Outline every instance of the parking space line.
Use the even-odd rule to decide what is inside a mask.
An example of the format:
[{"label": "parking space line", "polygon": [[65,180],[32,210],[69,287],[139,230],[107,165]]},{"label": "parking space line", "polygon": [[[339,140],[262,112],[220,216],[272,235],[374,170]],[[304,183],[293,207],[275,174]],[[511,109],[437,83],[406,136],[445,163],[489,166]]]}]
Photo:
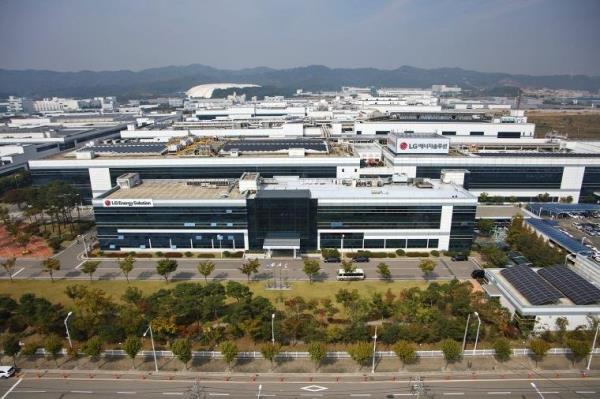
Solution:
[{"label": "parking space line", "polygon": [[5,399],[18,385],[22,382],[23,378],[21,378],[15,382],[16,383],[12,385],[0,399]]},{"label": "parking space line", "polygon": [[23,267],[13,274],[12,274],[11,278],[12,276],[13,278],[23,271],[24,270],[26,269]]}]

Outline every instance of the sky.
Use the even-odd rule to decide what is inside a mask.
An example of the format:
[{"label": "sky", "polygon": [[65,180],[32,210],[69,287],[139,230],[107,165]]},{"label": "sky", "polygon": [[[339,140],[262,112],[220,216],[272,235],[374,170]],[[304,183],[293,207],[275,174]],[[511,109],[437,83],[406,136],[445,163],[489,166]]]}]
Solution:
[{"label": "sky", "polygon": [[0,0],[0,69],[46,69],[58,71],[140,69],[172,65],[204,64],[219,68],[236,69],[260,66],[287,68],[318,64],[333,67],[369,67],[392,69],[405,65],[424,68],[457,67],[485,72],[521,73],[534,75],[563,74],[600,75],[600,0],[277,0]]}]

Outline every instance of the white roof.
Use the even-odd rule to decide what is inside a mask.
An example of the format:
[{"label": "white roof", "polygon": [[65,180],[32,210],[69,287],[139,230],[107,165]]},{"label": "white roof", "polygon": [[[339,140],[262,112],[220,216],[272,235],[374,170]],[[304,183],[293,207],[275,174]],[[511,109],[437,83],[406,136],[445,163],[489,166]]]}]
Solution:
[{"label": "white roof", "polygon": [[211,98],[214,90],[217,89],[242,88],[253,87],[260,87],[260,86],[253,84],[224,83],[218,83],[214,84],[208,84],[198,85],[191,88],[186,92],[187,97],[204,98]]}]

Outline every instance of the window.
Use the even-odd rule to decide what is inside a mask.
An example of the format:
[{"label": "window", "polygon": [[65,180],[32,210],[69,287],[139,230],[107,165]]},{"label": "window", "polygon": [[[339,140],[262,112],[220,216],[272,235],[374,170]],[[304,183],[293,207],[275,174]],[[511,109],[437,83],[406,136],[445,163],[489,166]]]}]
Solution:
[{"label": "window", "polygon": [[498,132],[497,137],[500,138],[519,138],[521,137],[521,133],[519,132]]},{"label": "window", "polygon": [[387,239],[386,242],[386,248],[406,248],[406,239]]},{"label": "window", "polygon": [[482,131],[471,131],[470,134],[470,136],[483,136],[484,134],[484,132]]},{"label": "window", "polygon": [[378,135],[386,135],[390,133],[390,131],[376,131],[375,134]]},{"label": "window", "polygon": [[429,239],[428,242],[428,248],[434,248],[434,249],[438,247],[439,245],[439,240],[437,239]]},{"label": "window", "polygon": [[384,248],[384,240],[382,239],[365,239],[364,242],[364,248]]},{"label": "window", "polygon": [[427,248],[427,239],[408,239],[407,242],[407,248]]},{"label": "window", "polygon": [[442,135],[447,136],[456,136],[456,132],[454,131],[442,131]]},{"label": "window", "polygon": [[184,227],[195,227],[195,223],[191,222],[185,222],[184,225]]}]

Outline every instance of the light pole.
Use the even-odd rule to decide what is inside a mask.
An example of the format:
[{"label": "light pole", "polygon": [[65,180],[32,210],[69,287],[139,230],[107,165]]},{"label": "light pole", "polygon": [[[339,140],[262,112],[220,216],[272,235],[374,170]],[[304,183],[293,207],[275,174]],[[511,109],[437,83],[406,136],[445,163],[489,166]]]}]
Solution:
[{"label": "light pole", "polygon": [[471,315],[469,312],[465,328],[463,339],[462,348],[462,352],[464,356],[464,354],[466,344],[466,340],[467,336],[468,328],[470,320]]},{"label": "light pole", "polygon": [[274,347],[275,343],[274,332],[274,327],[275,313],[272,313],[271,322],[272,344]]},{"label": "light pole", "polygon": [[257,399],[260,399],[262,388],[262,384],[260,384],[258,390]]},{"label": "light pole", "polygon": [[593,341],[589,357],[586,369],[589,370],[590,370],[592,359],[593,353],[595,348],[598,335],[600,327],[600,323],[598,323],[596,327],[596,331],[595,332]]},{"label": "light pole", "polygon": [[476,351],[478,342],[479,335],[481,323],[481,320],[479,316],[478,312],[474,312],[474,313],[478,320],[477,332],[476,333],[476,338],[473,351],[474,352]]},{"label": "light pole", "polygon": [[373,347],[373,351],[372,368],[371,373],[374,374],[375,372],[376,353],[377,334],[377,325],[375,325],[375,333],[373,337],[374,341]]},{"label": "light pole", "polygon": [[159,372],[158,367],[156,353],[153,337],[153,333],[152,331],[151,324],[149,324],[148,329],[143,333],[143,337],[146,337],[147,333],[150,332],[151,343],[152,347],[156,373],[158,373]]},{"label": "light pole", "polygon": [[69,346],[71,348],[73,347],[68,326],[68,320],[73,313],[71,310],[67,315],[65,319],[64,318],[64,323],[66,331],[66,335],[68,340]]},{"label": "light pole", "polygon": [[535,383],[532,382],[531,385],[534,389],[541,399],[544,399],[544,397],[535,384]]},{"label": "light pole", "polygon": [[344,239],[345,235],[343,233],[341,236],[341,256],[343,260],[344,243]]}]

